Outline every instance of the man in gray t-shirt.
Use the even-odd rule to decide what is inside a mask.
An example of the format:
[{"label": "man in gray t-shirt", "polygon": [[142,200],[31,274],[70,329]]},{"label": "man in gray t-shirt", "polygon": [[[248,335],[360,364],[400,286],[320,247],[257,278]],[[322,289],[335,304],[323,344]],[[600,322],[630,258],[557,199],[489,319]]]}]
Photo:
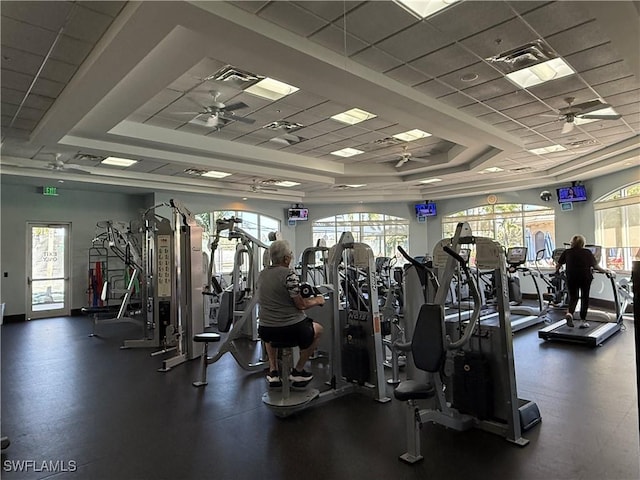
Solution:
[{"label": "man in gray t-shirt", "polygon": [[290,374],[290,379],[295,387],[306,386],[313,377],[311,373],[304,370],[305,364],[315,349],[323,329],[321,325],[311,320],[303,311],[312,307],[324,305],[324,296],[303,298],[300,293],[300,282],[298,276],[289,266],[293,257],[293,253],[288,242],[284,240],[276,240],[270,245],[269,252],[272,265],[264,269],[259,275],[257,293],[260,307],[259,316],[259,335],[265,343],[269,359],[269,372],[266,377],[270,387],[281,387],[281,373],[287,374],[289,372],[278,372],[277,361],[277,350],[271,346],[270,342],[294,343],[300,347],[299,360]]}]

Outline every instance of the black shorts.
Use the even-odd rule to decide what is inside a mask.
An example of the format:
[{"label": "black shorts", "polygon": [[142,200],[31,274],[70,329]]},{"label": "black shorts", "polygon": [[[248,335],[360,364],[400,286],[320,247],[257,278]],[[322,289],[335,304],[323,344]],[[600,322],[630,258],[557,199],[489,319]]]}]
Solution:
[{"label": "black shorts", "polygon": [[307,318],[293,325],[281,327],[277,327],[259,326],[258,332],[262,340],[268,343],[274,342],[283,343],[291,343],[296,344],[299,348],[304,349],[308,348],[313,342],[315,334],[312,319]]}]

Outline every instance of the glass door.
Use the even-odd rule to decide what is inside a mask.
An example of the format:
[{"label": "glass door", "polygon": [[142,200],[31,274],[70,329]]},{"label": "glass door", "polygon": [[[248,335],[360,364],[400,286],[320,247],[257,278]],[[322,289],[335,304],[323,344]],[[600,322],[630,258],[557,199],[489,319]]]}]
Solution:
[{"label": "glass door", "polygon": [[27,231],[29,250],[27,258],[27,318],[31,319],[70,315],[69,286],[69,241],[71,224],[56,224],[34,223],[28,222]]}]

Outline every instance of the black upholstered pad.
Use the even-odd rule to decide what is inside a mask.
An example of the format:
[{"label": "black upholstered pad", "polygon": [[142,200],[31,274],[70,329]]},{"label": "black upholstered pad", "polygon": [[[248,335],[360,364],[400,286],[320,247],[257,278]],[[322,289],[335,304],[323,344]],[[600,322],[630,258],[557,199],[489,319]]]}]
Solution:
[{"label": "black upholstered pad", "polygon": [[426,399],[435,395],[435,391],[432,385],[412,380],[407,380],[402,382],[394,389],[394,395],[396,399],[403,401],[414,399]]},{"label": "black upholstered pad", "polygon": [[194,335],[193,340],[195,342],[206,343],[211,342],[215,342],[220,341],[221,336],[219,334],[210,332],[203,332],[205,333],[201,333]]}]

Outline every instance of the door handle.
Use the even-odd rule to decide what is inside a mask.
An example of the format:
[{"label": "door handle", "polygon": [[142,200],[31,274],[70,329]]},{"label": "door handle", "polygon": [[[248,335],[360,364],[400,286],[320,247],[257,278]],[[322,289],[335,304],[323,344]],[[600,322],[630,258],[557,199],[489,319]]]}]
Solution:
[{"label": "door handle", "polygon": [[27,277],[27,284],[30,285],[31,285],[32,282],[30,277]]}]

